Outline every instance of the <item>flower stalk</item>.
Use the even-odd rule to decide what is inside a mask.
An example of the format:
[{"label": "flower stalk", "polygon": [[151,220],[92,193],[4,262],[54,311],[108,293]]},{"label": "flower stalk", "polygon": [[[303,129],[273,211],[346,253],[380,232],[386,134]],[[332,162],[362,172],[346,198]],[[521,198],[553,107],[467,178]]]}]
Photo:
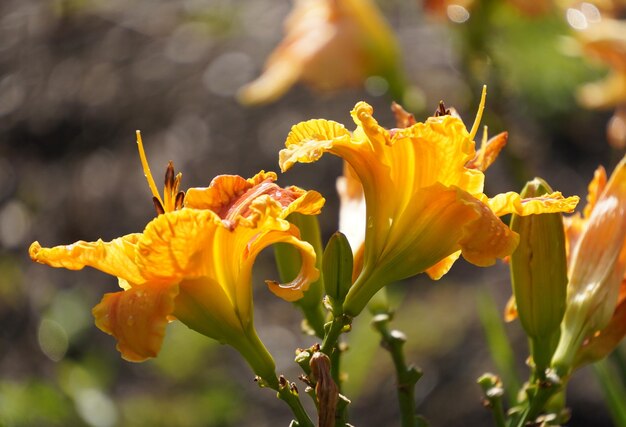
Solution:
[{"label": "flower stalk", "polygon": [[379,333],[381,337],[381,344],[383,348],[389,352],[392,358],[396,373],[397,391],[397,396],[400,410],[401,422],[402,427],[418,427],[418,420],[416,414],[415,391],[415,386],[421,377],[423,373],[412,365],[407,365],[403,349],[406,338],[404,334],[397,330],[391,330],[388,325],[392,317],[388,314],[378,314],[372,319],[372,324]]}]

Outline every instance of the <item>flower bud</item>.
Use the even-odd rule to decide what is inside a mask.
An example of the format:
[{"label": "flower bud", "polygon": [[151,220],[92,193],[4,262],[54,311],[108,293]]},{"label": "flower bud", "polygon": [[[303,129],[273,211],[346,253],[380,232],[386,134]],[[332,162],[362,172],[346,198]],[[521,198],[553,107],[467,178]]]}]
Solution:
[{"label": "flower bud", "polygon": [[[520,242],[510,259],[511,279],[519,317],[524,329],[531,340],[533,358],[537,367],[546,367],[554,350],[565,308],[567,285],[567,267],[564,230],[561,213],[548,213],[525,216],[513,215],[511,219],[511,229],[520,235]],[[549,194],[553,191],[545,181],[536,178],[526,184],[521,194],[523,199]]]},{"label": "flower bud", "polygon": [[323,264],[322,268],[325,288],[335,315],[339,315],[341,313],[336,311],[341,309],[342,304],[352,284],[353,260],[353,254],[349,243],[345,235],[337,231],[330,239],[323,254]]}]

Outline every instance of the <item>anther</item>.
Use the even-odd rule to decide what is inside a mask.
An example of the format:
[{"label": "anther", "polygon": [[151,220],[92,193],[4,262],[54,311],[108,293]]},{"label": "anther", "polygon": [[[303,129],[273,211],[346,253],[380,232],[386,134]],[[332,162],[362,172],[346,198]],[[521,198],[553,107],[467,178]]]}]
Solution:
[{"label": "anther", "polygon": [[185,193],[184,191],[180,191],[176,194],[175,203],[175,210],[180,210],[183,206]]},{"label": "anther", "polygon": [[158,215],[164,214],[165,212],[165,210],[161,202],[158,198],[153,196],[152,201],[153,199],[154,206]]},{"label": "anther", "polygon": [[169,161],[166,171],[165,176],[165,186],[166,192],[168,188],[169,189],[173,188],[175,181],[175,173],[173,163],[172,161]]},{"label": "anther", "polygon": [[440,101],[438,107],[434,113],[434,117],[438,117],[446,115],[451,115],[451,111],[445,107],[445,105],[443,101]]}]

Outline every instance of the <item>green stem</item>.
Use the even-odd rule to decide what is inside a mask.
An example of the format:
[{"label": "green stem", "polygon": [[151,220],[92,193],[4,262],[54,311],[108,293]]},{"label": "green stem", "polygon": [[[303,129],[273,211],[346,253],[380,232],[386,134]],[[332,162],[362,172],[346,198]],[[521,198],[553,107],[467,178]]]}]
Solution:
[{"label": "green stem", "polygon": [[341,366],[341,350],[338,342],[334,348],[330,357],[331,369],[331,373],[333,380],[337,386],[341,393],[341,382],[340,378]]},{"label": "green stem", "polygon": [[277,397],[287,403],[295,417],[299,427],[315,427],[315,426],[303,406],[296,391],[292,390],[287,381],[281,375],[280,384],[275,390],[277,391]]},{"label": "green stem", "polygon": [[528,408],[521,414],[521,417],[515,425],[517,427],[523,427],[530,421],[535,420],[544,409],[545,406],[551,397],[561,390],[561,386],[557,384],[547,383],[539,383],[536,394],[532,398]]},{"label": "green stem", "polygon": [[492,403],[493,407],[492,408],[492,412],[494,419],[495,425],[498,427],[506,427],[506,420],[503,406],[501,397],[500,399],[495,399]]},{"label": "green stem", "polygon": [[306,309],[303,307],[301,307],[305,316],[306,320],[315,333],[316,337],[322,338],[324,335],[324,324],[326,320],[326,316],[324,311],[321,305],[319,306],[313,307]]},{"label": "green stem", "polygon": [[403,346],[406,340],[403,334],[399,331],[389,329],[389,315],[382,314],[374,317],[373,324],[381,336],[382,340],[381,344],[390,354],[392,358],[396,372],[398,401],[400,410],[401,420],[402,427],[417,427],[415,396],[415,385],[422,375],[414,366],[407,366],[403,350]]},{"label": "green stem", "polygon": [[617,427],[626,427],[626,391],[622,383],[612,371],[607,360],[602,360],[593,364],[594,373],[602,387],[606,402],[614,422]]},{"label": "green stem", "polygon": [[498,369],[500,375],[502,379],[508,400],[512,407],[516,404],[516,396],[518,391],[521,387],[521,382],[518,376],[515,359],[510,342],[506,333],[500,313],[492,296],[485,291],[477,292],[477,303],[479,318],[484,330],[490,354]]},{"label": "green stem", "polygon": [[344,327],[351,324],[351,318],[345,315],[340,315],[342,316],[335,317],[331,322],[327,332],[324,337],[320,350],[323,353],[332,358],[332,354],[335,349],[339,337],[343,331]]}]

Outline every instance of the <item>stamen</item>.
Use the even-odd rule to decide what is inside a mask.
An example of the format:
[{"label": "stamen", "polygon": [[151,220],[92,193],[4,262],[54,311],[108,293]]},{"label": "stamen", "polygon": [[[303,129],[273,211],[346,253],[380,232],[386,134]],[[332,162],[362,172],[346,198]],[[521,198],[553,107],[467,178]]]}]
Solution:
[{"label": "stamen", "polygon": [[163,206],[163,202],[159,194],[148,164],[143,146],[141,135],[139,130],[136,131],[137,142],[140,158],[145,176],[148,182],[148,184],[153,195],[159,202],[162,208]]},{"label": "stamen", "polygon": [[444,102],[441,100],[439,103],[438,107],[434,113],[434,117],[438,117],[447,115],[451,115],[451,112],[449,108],[448,110],[445,106]]},{"label": "stamen", "polygon": [[475,137],[478,130],[484,109],[486,100],[486,92],[487,88],[484,84],[481,96],[481,100],[478,109],[477,114],[469,135],[469,136],[472,141]]},{"label": "stamen", "polygon": [[173,162],[169,160],[168,165],[166,171],[164,183],[165,184],[165,188],[172,188],[174,184],[175,175],[174,170]]},{"label": "stamen", "polygon": [[164,184],[164,206],[167,212],[174,210],[174,195],[175,175],[173,163],[170,160],[166,169]]},{"label": "stamen", "polygon": [[180,210],[183,206],[184,199],[185,193],[184,191],[181,191],[176,194],[174,210]]},{"label": "stamen", "polygon": [[153,197],[152,199],[154,204],[155,209],[157,213],[157,215],[160,215],[165,213],[165,210],[161,202],[157,197]]}]

